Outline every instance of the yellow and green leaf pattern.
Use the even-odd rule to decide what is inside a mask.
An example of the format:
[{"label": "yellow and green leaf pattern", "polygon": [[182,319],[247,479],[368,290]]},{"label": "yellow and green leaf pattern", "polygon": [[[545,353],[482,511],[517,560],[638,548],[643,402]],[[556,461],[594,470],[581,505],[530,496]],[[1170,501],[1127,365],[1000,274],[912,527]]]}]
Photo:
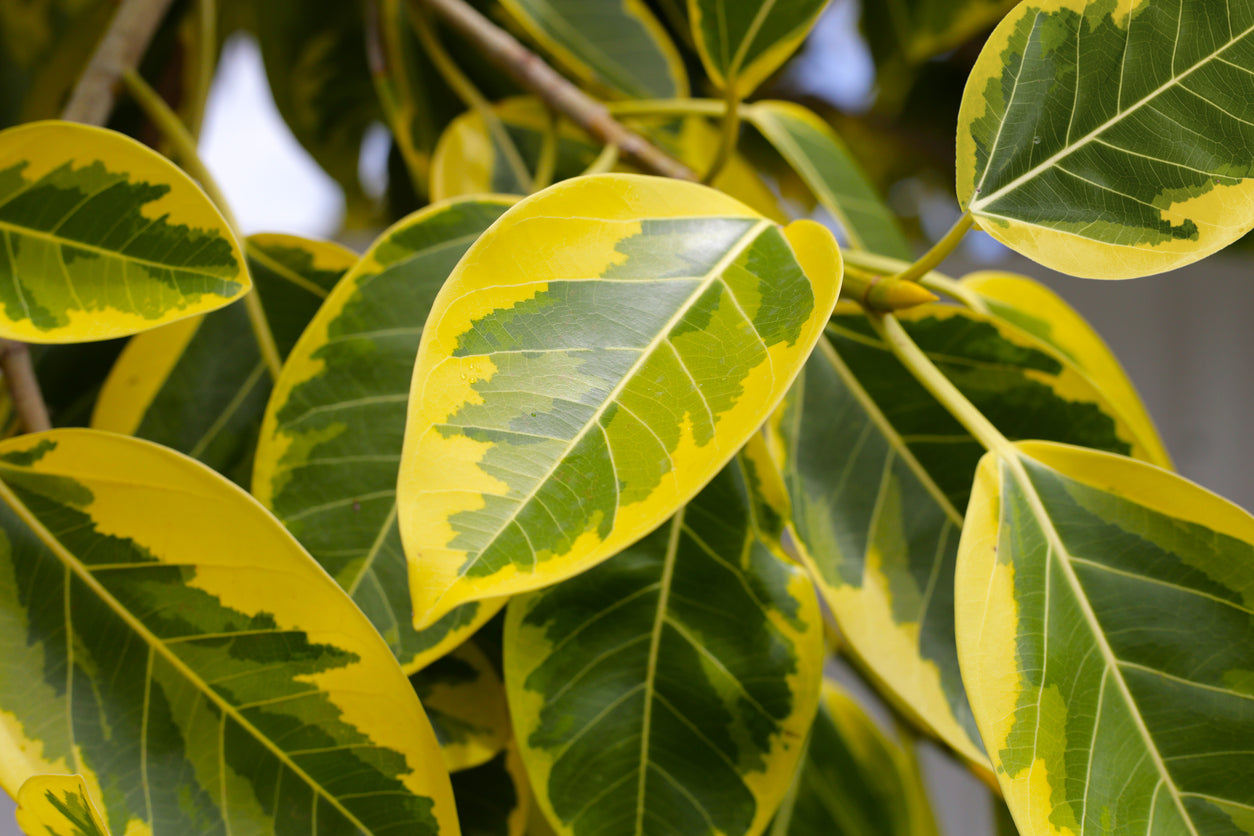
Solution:
[{"label": "yellow and green leaf pattern", "polygon": [[1254,5],[1216,0],[1025,0],[992,33],[969,76],[959,116],[956,189],[961,203],[990,235],[1044,265],[1073,275],[1095,278],[1130,278],[1173,269],[1215,252],[1254,227],[1254,96],[1248,95],[1254,66]]},{"label": "yellow and green leaf pattern", "polygon": [[788,788],[818,703],[823,655],[822,620],[814,590],[804,571],[760,539],[752,523],[750,488],[739,457],[721,471],[699,495],[662,527],[607,562],[567,582],[513,600],[506,611],[505,644],[506,683],[516,734],[538,803],[558,833],[573,836],[620,836],[662,832],[750,836],[763,832]]},{"label": "yellow and green leaf pattern", "polygon": [[91,430],[57,430],[0,442],[0,785],[12,793],[33,773],[81,773],[111,832],[260,833],[457,833],[452,794],[436,741],[412,688],[386,646],[346,595],[254,499],[200,463],[148,442]]},{"label": "yellow and green leaf pattern", "polygon": [[601,175],[563,182],[517,204],[468,250],[433,304],[415,365],[398,490],[400,529],[410,569],[416,625],[428,625],[461,603],[539,588],[583,571],[640,538],[668,518],[725,464],[776,406],[818,337],[839,292],[843,264],[828,230],[807,220],[782,228],[729,197],[700,185],[637,175]]},{"label": "yellow and green leaf pattern", "polygon": [[83,778],[79,775],[43,774],[30,776],[21,786],[17,794],[18,807],[16,811],[17,822],[26,836],[109,836],[109,832],[89,795]]},{"label": "yellow and green leaf pattern", "polygon": [[52,343],[89,341],[128,335],[223,306],[245,293],[251,285],[239,247],[226,221],[200,188],[176,166],[132,139],[105,129],[49,120],[0,131],[0,336],[29,342]]},{"label": "yellow and green leaf pattern", "polygon": [[426,630],[414,630],[406,564],[397,523],[396,484],[414,358],[433,299],[468,246],[513,203],[512,198],[478,198],[431,206],[404,219],[385,232],[330,294],[288,357],[266,409],[253,472],[253,494],[280,519],[350,595],[383,636],[409,673],[453,648],[500,608],[501,602],[470,603],[451,612]]},{"label": "yellow and green leaf pattern", "polygon": [[782,65],[802,43],[829,0],[688,0],[688,9],[695,45],[710,79],[720,88],[734,92],[738,97],[745,98]]},{"label": "yellow and green leaf pattern", "polygon": [[1168,471],[1118,456],[1059,444],[1023,442],[986,456],[980,464],[961,541],[956,584],[958,649],[971,704],[1010,809],[1023,836],[1095,833],[1195,836],[1254,833],[1254,685],[1254,518],[1237,507]]},{"label": "yellow and green leaf pattern", "polygon": [[471,639],[409,677],[431,722],[449,770],[459,771],[483,765],[502,752],[511,736],[503,683],[492,663],[482,650]]}]

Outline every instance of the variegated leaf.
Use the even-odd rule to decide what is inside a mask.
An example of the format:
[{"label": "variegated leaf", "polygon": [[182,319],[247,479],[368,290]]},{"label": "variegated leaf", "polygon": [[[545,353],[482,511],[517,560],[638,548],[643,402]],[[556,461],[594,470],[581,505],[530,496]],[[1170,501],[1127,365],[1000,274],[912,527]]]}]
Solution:
[{"label": "variegated leaf", "polygon": [[472,640],[464,643],[409,677],[430,719],[447,766],[451,772],[481,766],[502,752],[511,737],[503,683],[487,656]]},{"label": "variegated leaf", "polygon": [[1025,441],[987,455],[980,464],[960,545],[956,586],[958,649],[971,704],[1007,802],[1023,836],[1071,833],[1153,834],[1160,836],[1254,833],[1254,638],[1254,518],[1234,505],[1165,470],[1117,456],[1064,445]]},{"label": "variegated leaf", "polygon": [[1025,0],[992,32],[969,77],[959,116],[956,189],[961,203],[990,235],[1044,265],[1074,275],[1096,278],[1128,278],[1169,270],[1207,256],[1254,228],[1254,96],[1249,95],[1254,63],[1254,4],[1221,0],[1086,0]]},{"label": "variegated leaf", "polygon": [[414,692],[382,640],[343,592],[252,498],[200,463],[148,442],[90,430],[56,430],[0,443],[0,783],[12,793],[31,774],[72,771],[81,773],[113,834],[162,829],[192,833],[385,833],[456,833],[452,796],[437,743]]},{"label": "variegated leaf", "polygon": [[414,630],[405,561],[397,523],[396,483],[414,358],[433,299],[466,249],[513,201],[509,198],[479,198],[434,206],[403,219],[383,234],[328,297],[293,350],[275,386],[262,425],[253,477],[253,493],[286,525],[372,620],[406,670],[411,672],[457,645],[501,606],[499,602],[471,603],[457,609],[427,629]]},{"label": "variegated leaf", "polygon": [[18,807],[16,811],[17,822],[26,836],[109,836],[109,831],[89,795],[85,782],[80,775],[43,774],[31,776],[23,783],[17,793]]},{"label": "variegated leaf", "polygon": [[829,0],[688,0],[688,8],[695,45],[710,78],[718,87],[734,92],[740,98],[746,97],[782,65],[802,43]]},{"label": "variegated leaf", "polygon": [[251,285],[240,250],[228,225],[214,205],[188,176],[161,156],[128,137],[105,129],[49,120],[0,131],[0,240],[0,336],[30,342],[79,342],[127,335],[221,307],[242,295]]},{"label": "variegated leaf", "polygon": [[636,175],[600,175],[561,183],[515,205],[465,254],[434,303],[415,366],[398,491],[401,534],[410,563],[416,623],[425,626],[463,602],[539,588],[583,571],[647,534],[684,504],[744,443],[783,395],[821,331],[838,293],[842,271],[839,251],[827,230],[806,220],[781,228],[731,198],[696,184]]},{"label": "variegated leaf", "polygon": [[736,459],[667,524],[607,562],[565,583],[513,600],[507,609],[505,644],[506,684],[517,737],[538,802],[559,834],[610,836],[664,832],[750,836],[763,831],[788,788],[817,706],[823,655],[821,616],[813,587],[803,572],[757,536],[745,473]]}]

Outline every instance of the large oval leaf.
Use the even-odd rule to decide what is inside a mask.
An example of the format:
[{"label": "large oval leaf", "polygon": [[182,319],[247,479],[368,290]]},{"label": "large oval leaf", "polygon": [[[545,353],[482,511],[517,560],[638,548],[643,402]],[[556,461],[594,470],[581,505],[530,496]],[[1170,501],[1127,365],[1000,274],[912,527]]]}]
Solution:
[{"label": "large oval leaf", "polygon": [[455,646],[500,607],[500,603],[470,603],[425,630],[413,629],[406,563],[397,522],[396,483],[413,361],[433,299],[466,249],[513,201],[509,198],[480,198],[430,207],[404,219],[385,232],[328,297],[289,356],[266,408],[253,475],[253,493],[286,525],[372,620],[406,670],[411,672]]},{"label": "large oval leaf", "polygon": [[823,654],[821,617],[813,588],[803,570],[775,552],[756,535],[747,480],[737,459],[670,522],[608,562],[568,582],[512,601],[507,610],[505,641],[506,686],[517,736],[537,800],[559,834],[606,836],[670,831],[687,835],[762,833],[789,786],[817,705]]},{"label": "large oval leaf", "polygon": [[517,204],[470,248],[436,299],[416,360],[398,491],[401,533],[410,564],[416,624],[429,624],[462,602],[537,588],[581,572],[640,538],[670,516],[725,464],[780,400],[820,333],[840,287],[841,259],[830,233],[812,221],[796,222],[785,230],[717,191],[691,183],[634,175],[604,175],[567,181]]},{"label": "large oval leaf", "polygon": [[[838,306],[827,334],[771,423],[791,499],[796,533],[852,656],[880,686],[885,696],[978,768],[986,768],[986,760],[962,685],[955,646],[952,579],[967,496],[982,448],[890,353],[859,309],[849,302]],[[899,320],[914,340],[969,398],[1005,432],[1013,437],[1058,439],[1123,452],[1135,448],[1132,431],[1101,393],[1062,357],[1012,326],[954,306],[926,305],[902,313]]]},{"label": "large oval leaf", "polygon": [[968,79],[959,117],[957,190],[961,204],[998,240],[1051,268],[1087,278],[1127,278],[1169,270],[1204,257],[1254,228],[1254,96],[1248,95],[1254,66],[1254,5],[1219,0],[1152,0],[1131,4],[1106,1],[1028,0],[1014,9],[990,36]]},{"label": "large oval leaf", "polygon": [[18,807],[16,811],[17,822],[26,836],[109,836],[109,831],[90,797],[84,779],[79,775],[44,774],[31,776],[21,786],[17,794]]},{"label": "large oval leaf", "polygon": [[113,834],[161,826],[185,832],[346,832],[456,832],[451,792],[435,738],[409,683],[366,618],[278,523],[245,493],[194,460],[140,440],[87,430],[56,430],[0,443],[0,635],[7,637],[0,660],[0,781],[12,793],[28,774],[75,771],[83,775]]},{"label": "large oval leaf", "polygon": [[1061,833],[1239,834],[1252,832],[1254,807],[1254,618],[1254,517],[1170,472],[1127,459],[1068,446],[1025,442],[986,457],[980,465],[959,550],[957,582],[957,631],[963,678],[1007,802],[1024,836]]},{"label": "large oval leaf", "polygon": [[688,0],[688,8],[695,45],[710,79],[720,88],[734,92],[740,98],[746,97],[782,65],[801,44],[829,0]]},{"label": "large oval leaf", "polygon": [[664,29],[643,0],[618,0],[590,3],[585,0],[503,0],[503,5],[532,37],[564,67],[580,80],[610,93],[629,98],[650,99],[685,98],[689,92],[687,75],[680,55]]},{"label": "large oval leaf", "polygon": [[221,307],[245,293],[251,285],[237,242],[221,214],[193,181],[169,161],[126,136],[100,128],[50,120],[0,131],[0,293],[0,336],[30,342],[79,342],[127,335]]},{"label": "large oval leaf", "polygon": [[284,235],[251,235],[245,242],[246,260],[265,314],[263,324],[255,323],[243,305],[235,305],[202,317],[189,318],[136,336],[126,346],[103,385],[90,422],[94,428],[145,438],[184,452],[245,486],[251,477],[257,436],[273,380],[261,344],[270,340],[280,357],[285,357],[334,284],[356,262],[356,255],[339,245]]}]

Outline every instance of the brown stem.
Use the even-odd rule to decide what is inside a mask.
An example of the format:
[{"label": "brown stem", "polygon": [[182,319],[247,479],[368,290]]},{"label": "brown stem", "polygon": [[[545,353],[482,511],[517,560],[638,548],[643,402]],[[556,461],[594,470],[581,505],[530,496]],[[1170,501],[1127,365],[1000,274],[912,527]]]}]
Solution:
[{"label": "brown stem", "polygon": [[6,381],[15,410],[26,432],[38,432],[52,428],[49,416],[34,370],[28,346],[21,342],[0,338],[0,369]]},{"label": "brown stem", "polygon": [[507,33],[462,0],[410,0],[421,3],[474,43],[486,58],[508,73],[518,83],[538,95],[550,108],[563,114],[601,142],[617,146],[622,157],[648,171],[678,179],[694,181],[698,179],[693,171],[664,152],[645,138],[622,125],[611,116],[605,105],[591,98]]}]

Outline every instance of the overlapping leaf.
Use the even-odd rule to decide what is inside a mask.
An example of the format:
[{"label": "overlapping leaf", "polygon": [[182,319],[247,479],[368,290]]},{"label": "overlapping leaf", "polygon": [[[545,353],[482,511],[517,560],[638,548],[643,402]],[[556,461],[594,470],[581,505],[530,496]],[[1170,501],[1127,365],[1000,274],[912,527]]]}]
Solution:
[{"label": "overlapping leaf", "polygon": [[584,0],[503,0],[503,5],[530,35],[565,68],[581,81],[612,94],[631,98],[654,99],[685,98],[689,92],[687,75],[680,55],[664,29],[643,0],[615,0],[611,2],[589,3]]},{"label": "overlapping leaf", "polygon": [[512,203],[510,198],[482,198],[434,206],[408,217],[385,232],[329,296],[292,351],[267,406],[256,457],[252,492],[293,532],[369,617],[409,672],[455,646],[498,608],[500,604],[472,603],[454,611],[427,630],[413,629],[406,565],[397,525],[396,482],[413,361],[432,301],[465,249]]},{"label": "overlapping leaf", "polygon": [[429,717],[449,771],[458,771],[483,765],[501,753],[510,737],[510,731],[503,683],[484,652],[471,641],[464,643],[411,676],[411,681]]},{"label": "overlapping leaf", "polygon": [[109,836],[109,832],[89,795],[84,779],[78,775],[45,774],[31,776],[21,786],[17,794],[18,807],[16,813],[18,824],[27,836]]},{"label": "overlapping leaf", "polygon": [[961,203],[993,237],[1045,265],[1080,277],[1127,278],[1168,270],[1209,255],[1254,227],[1254,97],[1247,94],[1254,67],[1254,5],[1216,0],[1152,0],[1131,4],[1109,0],[1029,0],[1016,7],[991,35],[969,77],[959,117],[956,184]]},{"label": "overlapping leaf", "polygon": [[829,232],[805,220],[783,229],[723,194],[695,184],[643,176],[604,175],[567,181],[515,205],[466,253],[433,306],[416,361],[398,491],[401,534],[410,562],[416,624],[429,624],[462,602],[533,589],[581,572],[640,538],[670,516],[729,460],[780,400],[821,331],[839,288],[842,262]]},{"label": "overlapping leaf", "polygon": [[451,793],[434,735],[408,682],[372,626],[281,526],[246,494],[201,464],[148,442],[89,430],[58,430],[4,441],[0,450],[0,781],[12,793],[32,773],[80,772],[113,834],[160,827],[183,832],[384,833],[398,829],[425,834],[456,832]]},{"label": "overlapping leaf", "polygon": [[745,108],[745,116],[767,139],[798,173],[820,202],[840,223],[852,246],[895,258],[912,260],[913,254],[892,213],[884,203],[832,128],[807,109],[794,103],[781,101],[763,101]]},{"label": "overlapping leaf", "polygon": [[528,831],[527,825],[532,812],[532,801],[523,765],[515,744],[511,742],[507,748],[483,765],[455,773],[451,777],[459,819],[463,836],[521,836]]},{"label": "overlapping leaf", "polygon": [[817,705],[823,654],[821,617],[813,588],[803,572],[757,536],[745,472],[736,459],[668,523],[611,560],[567,582],[514,600],[507,609],[505,644],[506,684],[517,737],[538,802],[559,834],[607,836],[661,832],[753,835],[763,831],[789,786]]},{"label": "overlapping leaf", "polygon": [[223,306],[248,290],[250,283],[239,248],[224,218],[194,182],[173,164],[130,138],[102,129],[62,122],[40,122],[0,131],[0,329],[0,336],[31,342],[77,342],[123,336]]},{"label": "overlapping leaf", "polygon": [[1064,445],[1025,441],[981,461],[959,551],[957,582],[957,631],[964,682],[1008,804],[1024,836],[1064,833],[1249,834],[1254,828],[1254,678],[1254,517],[1170,472],[1127,459]]},{"label": "overlapping leaf", "polygon": [[[891,354],[856,305],[841,303],[823,340],[771,423],[789,489],[796,532],[850,650],[898,707],[915,717],[974,765],[986,761],[961,682],[954,641],[952,581],[959,533],[974,470],[983,450]],[[1058,354],[1012,326],[954,306],[927,305],[912,309],[899,317],[909,334],[966,396],[1004,432],[1015,438],[1050,438],[1145,456],[1130,428],[1097,389]]]},{"label": "overlapping leaf", "polygon": [[285,357],[334,284],[356,262],[356,255],[339,245],[285,235],[263,234],[250,236],[245,243],[246,258],[265,316],[263,325],[253,322],[242,303],[205,316],[183,320],[136,336],[128,343],[104,384],[90,421],[92,427],[153,440],[197,458],[240,484],[249,484],[258,431],[274,378],[261,344],[269,340],[280,358]]},{"label": "overlapping leaf", "polygon": [[738,97],[746,97],[772,74],[801,44],[829,0],[688,0],[688,8],[695,44],[709,77],[718,87],[735,92]]}]

